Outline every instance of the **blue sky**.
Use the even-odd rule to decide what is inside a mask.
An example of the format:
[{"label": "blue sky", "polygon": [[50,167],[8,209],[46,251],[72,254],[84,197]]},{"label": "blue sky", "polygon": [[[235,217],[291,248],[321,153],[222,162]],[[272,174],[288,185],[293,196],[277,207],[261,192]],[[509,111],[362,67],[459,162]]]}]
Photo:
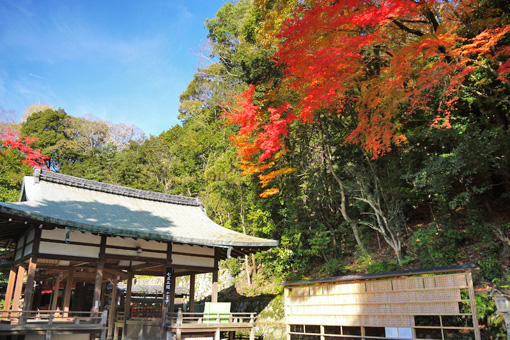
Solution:
[{"label": "blue sky", "polygon": [[63,108],[68,114],[80,117],[87,114],[91,114],[109,122],[135,124],[143,129],[146,133],[156,135],[178,123],[178,98],[192,79],[200,60],[192,52],[198,50],[208,34],[203,24],[207,18],[212,18],[225,1],[221,0],[54,0],[0,0],[0,107],[6,110],[14,110],[21,114],[28,105],[38,102]]}]

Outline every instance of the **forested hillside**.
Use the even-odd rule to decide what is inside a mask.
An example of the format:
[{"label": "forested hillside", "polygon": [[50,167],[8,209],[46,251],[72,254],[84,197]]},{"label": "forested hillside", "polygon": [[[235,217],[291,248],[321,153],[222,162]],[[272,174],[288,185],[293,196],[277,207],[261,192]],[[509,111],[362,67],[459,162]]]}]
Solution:
[{"label": "forested hillside", "polygon": [[[230,267],[247,266],[250,272],[274,277],[276,282],[303,278],[440,266],[476,262],[482,266],[477,284],[509,284],[510,224],[510,80],[510,2],[503,0],[434,1],[284,0],[242,0],[224,3],[215,16],[206,22],[208,43],[202,51],[205,62],[180,98],[179,117],[182,123],[157,136],[146,137],[134,127],[110,124],[94,118],[76,118],[49,106],[31,111],[23,122],[8,125],[22,135],[39,139],[29,144],[49,157],[40,164],[53,171],[126,186],[188,196],[201,196],[211,217],[220,224],[244,233],[280,240],[279,247],[241,263],[229,263]],[[6,146],[1,154],[0,195],[3,200],[16,199],[21,173],[31,173],[31,167],[22,163],[26,149]]]}]

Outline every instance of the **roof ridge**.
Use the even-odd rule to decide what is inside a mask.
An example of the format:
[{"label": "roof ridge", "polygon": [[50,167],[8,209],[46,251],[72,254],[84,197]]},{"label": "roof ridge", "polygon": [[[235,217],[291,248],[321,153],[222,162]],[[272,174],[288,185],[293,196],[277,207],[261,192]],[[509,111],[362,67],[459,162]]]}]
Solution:
[{"label": "roof ridge", "polygon": [[130,197],[177,204],[203,207],[200,197],[191,197],[175,195],[125,187],[123,186],[106,183],[91,180],[73,176],[57,173],[46,170],[43,171],[39,168],[35,168],[33,175],[37,184],[40,180],[43,180],[49,182],[77,187],[97,191]]}]

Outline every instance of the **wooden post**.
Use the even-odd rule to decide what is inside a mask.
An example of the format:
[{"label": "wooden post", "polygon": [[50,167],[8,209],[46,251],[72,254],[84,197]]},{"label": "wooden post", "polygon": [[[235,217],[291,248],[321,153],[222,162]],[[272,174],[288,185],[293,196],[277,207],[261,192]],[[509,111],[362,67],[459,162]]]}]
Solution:
[{"label": "wooden post", "polygon": [[214,302],[218,302],[218,267],[219,253],[217,248],[215,248],[214,269],[212,273],[212,292],[211,301]]},{"label": "wooden post", "polygon": [[[22,289],[23,285],[23,281],[25,273],[25,269],[21,264],[18,268],[17,276],[16,280],[16,284],[14,292],[12,308],[12,311],[18,311],[19,309],[19,305],[21,297]],[[12,316],[16,317],[15,315],[11,314]]]},{"label": "wooden post", "polygon": [[125,302],[124,311],[124,317],[122,335],[122,340],[126,339],[127,334],[127,324],[126,322],[130,316],[131,308],[131,295],[133,276],[133,271],[129,268],[128,273]]},{"label": "wooden post", "polygon": [[105,260],[99,260],[97,266],[95,281],[93,300],[92,311],[95,312],[99,311],[99,306],[101,294],[103,277],[104,261]]},{"label": "wooden post", "polygon": [[114,332],[115,313],[116,305],[117,293],[117,289],[118,277],[113,280],[112,292],[110,298],[109,318],[108,323],[108,339],[112,339]]},{"label": "wooden post", "polygon": [[[16,280],[16,272],[14,268],[11,268],[10,271],[9,275],[9,279],[6,293],[4,306],[3,310],[6,312],[10,309]],[[4,313],[3,314],[2,318],[7,318],[9,317],[9,313]]]},{"label": "wooden post", "polygon": [[[173,270],[171,266],[172,262],[172,243],[167,243],[167,257],[165,267],[164,287],[163,294],[162,312],[161,329],[161,339],[164,340],[167,338],[166,326],[168,313],[173,313],[173,300],[175,296],[175,278]],[[174,293],[172,297],[172,289]]]},{"label": "wooden post", "polygon": [[[74,273],[74,268],[71,268],[68,272],[66,283],[66,285],[64,295],[63,308],[64,312],[68,312],[70,309],[70,301],[72,292],[72,288]],[[68,317],[68,313],[64,313],[64,317]]]},{"label": "wooden post", "polygon": [[104,328],[107,326],[108,312],[109,311],[104,310],[101,316],[100,325],[101,323],[102,329],[100,333],[100,340],[106,340],[107,330]]},{"label": "wooden post", "polygon": [[106,308],[105,304],[106,294],[108,282],[103,282],[102,284],[101,293],[100,304],[100,308],[101,310],[105,310]]},{"label": "wooden post", "polygon": [[480,332],[477,315],[476,309],[475,298],[474,290],[471,271],[467,271],[466,275],[468,286],[469,294],[470,298],[471,310],[473,317],[473,324],[475,336],[475,340],[480,340],[481,338]]},{"label": "wooden post", "polygon": [[182,327],[183,319],[182,310],[180,307],[178,310],[176,322],[176,340],[181,340],[182,334],[181,325]]},{"label": "wooden post", "polygon": [[[27,280],[25,288],[24,301],[23,312],[27,312],[30,310],[32,298],[34,290],[34,285],[35,281],[34,281],[37,264],[37,258],[34,256],[30,258],[28,267]],[[25,323],[26,317],[28,317],[28,313],[23,315],[21,319],[21,323]]]},{"label": "wooden post", "polygon": [[195,284],[196,276],[195,274],[191,274],[190,276],[189,301],[189,312],[193,313],[194,311],[195,293]]},{"label": "wooden post", "polygon": [[60,272],[55,281],[54,291],[53,294],[53,298],[50,310],[56,310],[57,306],[58,299],[59,295],[60,283],[61,283],[62,273],[61,274]]},{"label": "wooden post", "polygon": [[215,269],[212,274],[212,294],[211,301],[214,302],[218,302],[218,271],[219,270]]},{"label": "wooden post", "polygon": [[92,311],[95,312],[99,311],[99,307],[101,295],[102,288],[103,274],[104,264],[104,260],[106,245],[106,235],[101,235],[101,240],[99,254],[98,253],[99,260],[97,266],[95,281],[94,293],[93,300]]},{"label": "wooden post", "polygon": [[172,314],[174,313],[175,303],[176,284],[176,278],[174,274],[172,269],[171,288],[171,290],[170,301],[168,309],[169,309],[169,313]]}]

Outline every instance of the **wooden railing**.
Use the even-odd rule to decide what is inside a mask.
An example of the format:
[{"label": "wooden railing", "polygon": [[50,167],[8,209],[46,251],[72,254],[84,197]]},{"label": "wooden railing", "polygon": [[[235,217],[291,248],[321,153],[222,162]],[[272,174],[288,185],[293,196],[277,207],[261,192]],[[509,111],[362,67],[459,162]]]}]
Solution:
[{"label": "wooden railing", "polygon": [[203,313],[199,313],[183,312],[179,309],[178,313],[169,314],[167,320],[167,324],[171,325],[174,324],[178,326],[185,324],[204,324],[219,323],[250,324],[255,324],[256,320],[256,313],[229,313],[227,319],[226,314],[222,313],[210,313],[206,315]]},{"label": "wooden railing", "polygon": [[107,315],[107,311],[101,312],[81,312],[54,310],[43,310],[39,311],[4,311],[0,312],[2,322],[9,322],[12,324],[44,324],[51,325],[55,323],[62,323],[78,325],[96,325],[100,326],[102,325],[106,326]]}]

